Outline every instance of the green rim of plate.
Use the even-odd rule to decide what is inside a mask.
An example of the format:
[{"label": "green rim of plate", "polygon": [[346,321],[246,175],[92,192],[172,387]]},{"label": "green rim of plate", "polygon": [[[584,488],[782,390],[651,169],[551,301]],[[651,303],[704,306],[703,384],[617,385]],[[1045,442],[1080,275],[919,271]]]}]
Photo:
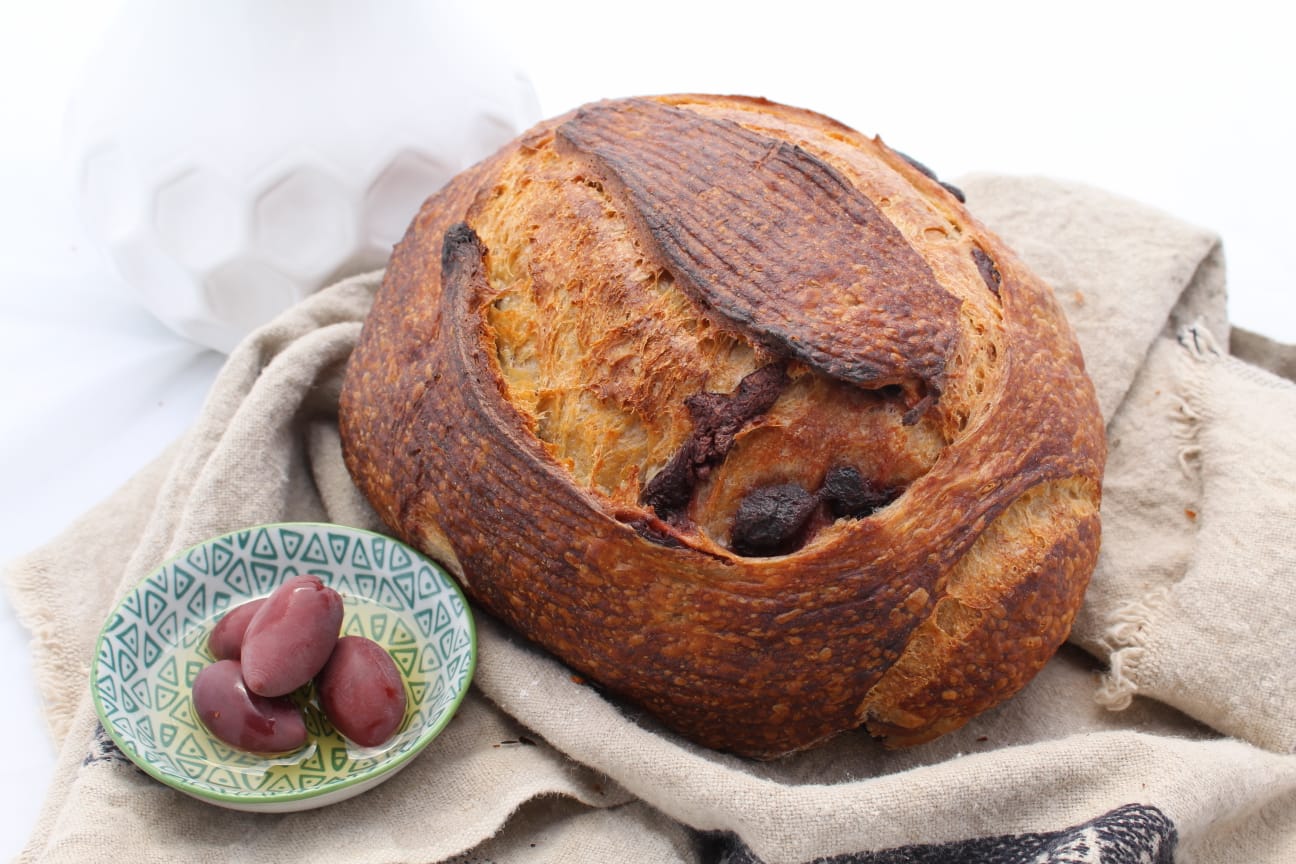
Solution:
[{"label": "green rim of plate", "polygon": [[[460,587],[440,565],[395,538],[369,530],[325,522],[280,522],[251,526],[202,541],[174,555],[141,579],[115,606],[100,631],[91,668],[90,683],[93,702],[100,723],[117,746],[138,767],[163,784],[202,799],[254,808],[258,805],[276,805],[333,795],[362,783],[370,783],[407,763],[437,737],[457,712],[468,691],[475,672],[478,655],[477,635],[472,612]],[[454,615],[461,620],[467,643],[458,638],[452,648],[456,658],[467,653],[447,685],[455,691],[420,732],[394,750],[374,755],[361,754],[357,762],[365,767],[343,772],[339,766],[331,773],[341,779],[331,779],[307,789],[224,791],[219,787],[160,767],[137,742],[137,734],[125,735],[112,718],[125,709],[107,703],[109,688],[118,699],[123,691],[135,694],[137,684],[147,681],[147,669],[137,669],[124,677],[129,680],[138,672],[141,677],[129,686],[106,688],[105,681],[120,681],[119,671],[113,668],[111,677],[105,673],[106,657],[110,656],[116,630],[122,626],[144,625],[144,633],[137,631],[133,637],[146,661],[150,653],[156,663],[179,652],[194,654],[205,651],[205,635],[216,616],[238,604],[263,595],[294,572],[312,572],[310,567],[261,568],[255,575],[247,564],[241,570],[247,581],[247,591],[240,593],[240,584],[228,585],[229,572],[236,566],[231,558],[218,563],[215,556],[204,551],[236,546],[250,557],[259,555],[264,559],[286,560],[277,551],[289,552],[282,544],[276,548],[269,535],[273,530],[281,540],[286,536],[298,536],[301,541],[286,559],[301,564],[314,564],[317,572],[325,566],[349,568],[335,585],[333,573],[320,577],[345,595],[367,598],[380,608],[398,611],[391,598],[401,597],[406,600],[418,593],[422,567],[440,584],[433,594],[449,589]],[[169,610],[157,605],[166,601],[163,594],[173,583],[177,571],[196,582],[201,578],[213,579],[224,571],[229,592],[219,592],[212,600],[214,607],[200,606],[201,612],[193,612],[192,601],[183,609],[171,609],[154,639],[151,626]],[[386,566],[364,568],[359,574],[353,571],[356,550],[367,548],[363,563],[392,561],[387,549],[402,551],[409,559],[409,569],[391,575],[391,579],[411,577],[410,590],[401,594],[377,575],[388,570]],[[241,753],[208,736],[215,749],[251,763],[255,772],[260,758]],[[174,701],[188,705],[188,685],[177,668]],[[340,553],[333,541],[344,535],[369,541],[367,546],[342,544]],[[424,640],[430,640],[434,622],[425,623],[421,618],[416,624]],[[356,618],[357,612],[348,612],[344,618],[343,636]],[[407,697],[412,696],[409,670],[402,667],[402,677],[407,679]],[[311,724],[325,722],[307,712],[308,728],[317,731]],[[385,585],[389,592],[381,599],[370,595]],[[315,543],[320,532],[331,535],[329,543]],[[407,719],[397,737],[404,735],[412,717],[407,710]],[[270,770],[275,762],[263,761],[258,770]],[[193,572],[216,567],[201,577]],[[354,557],[350,563],[339,559],[348,554]],[[165,740],[154,752],[170,747]],[[142,699],[129,698],[138,707]],[[423,699],[417,699],[420,717]],[[197,729],[206,732],[193,717]],[[315,556],[306,557],[311,548]]]}]

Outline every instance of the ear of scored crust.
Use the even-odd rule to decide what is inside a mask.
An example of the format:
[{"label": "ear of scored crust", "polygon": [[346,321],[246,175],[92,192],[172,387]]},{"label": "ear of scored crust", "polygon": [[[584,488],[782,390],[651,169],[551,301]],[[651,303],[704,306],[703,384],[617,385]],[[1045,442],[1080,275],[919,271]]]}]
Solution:
[{"label": "ear of scored crust", "polygon": [[555,129],[559,150],[578,155],[607,183],[618,187],[680,286],[703,308],[734,323],[778,354],[796,359],[833,377],[870,388],[923,381],[927,392],[938,393],[957,325],[958,301],[941,287],[926,264],[883,213],[829,164],[796,145],[752,131],[731,121],[712,118],[650,100],[631,100],[623,104],[587,106]]}]

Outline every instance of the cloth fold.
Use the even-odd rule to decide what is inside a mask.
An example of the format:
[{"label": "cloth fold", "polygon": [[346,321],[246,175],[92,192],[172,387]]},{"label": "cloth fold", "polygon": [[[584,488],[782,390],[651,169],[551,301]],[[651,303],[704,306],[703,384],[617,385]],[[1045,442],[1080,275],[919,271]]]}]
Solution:
[{"label": "cloth fold", "polygon": [[1290,381],[1226,355],[1210,331],[1195,325],[1181,331],[1176,358],[1181,386],[1176,454],[1182,472],[1201,504],[1169,516],[1190,522],[1197,528],[1189,557],[1174,575],[1124,607],[1110,633],[1110,676],[1099,698],[1114,708],[1124,707],[1135,691],[1172,704],[1220,730],[1280,752],[1296,752],[1296,689],[1288,673],[1296,659],[1296,634],[1290,602],[1296,577],[1291,540],[1292,502],[1296,502],[1296,460],[1285,434],[1257,435],[1256,430],[1280,430],[1296,416],[1296,389]]},{"label": "cloth fold", "polygon": [[[97,726],[87,683],[94,640],[115,600],[170,555],[214,535],[268,521],[323,520],[383,530],[343,467],[335,411],[342,373],[380,277],[373,273],[330,286],[248,338],[230,357],[193,429],[149,467],[54,542],[15,562],[5,572],[14,605],[33,636],[34,662],[60,755],[53,786],[23,862],[100,860],[105,847],[124,860],[402,861],[734,861],[794,864],[815,859],[867,862],[934,860],[1062,862],[1082,840],[1103,851],[1103,861],[1211,861],[1296,861],[1296,686],[1287,671],[1295,660],[1296,556],[1288,539],[1296,524],[1295,465],[1284,446],[1296,414],[1296,385],[1280,376],[1288,357],[1284,347],[1244,334],[1243,343],[1274,372],[1229,355],[1222,248],[1216,236],[1109,193],[1039,178],[976,176],[960,180],[971,209],[1051,283],[1076,329],[1107,420],[1111,451],[1103,503],[1104,550],[1070,643],[1021,694],[946,737],[910,750],[884,751],[862,733],[845,734],[817,751],[757,764],[694,746],[575,678],[561,664],[479,612],[480,659],[473,689],[444,733],[400,775],[357,798],[318,811],[272,816],[223,811],[159,785],[125,760]],[[59,588],[72,570],[83,588],[74,595]]]}]

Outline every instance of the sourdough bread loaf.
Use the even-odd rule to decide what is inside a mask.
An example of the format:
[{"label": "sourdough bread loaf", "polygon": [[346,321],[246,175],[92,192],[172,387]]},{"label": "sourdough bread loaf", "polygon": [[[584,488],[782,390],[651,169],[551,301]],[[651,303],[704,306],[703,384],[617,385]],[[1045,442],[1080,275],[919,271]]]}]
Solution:
[{"label": "sourdough bread loaf", "polygon": [[862,726],[891,746],[919,743],[949,731],[1021,689],[1065,640],[1095,563],[1105,442],[1098,406],[1073,334],[1050,290],[926,169],[882,143],[811,112],[752,98],[681,95],[598,102],[539,125],[429,198],[396,249],[347,371],[339,416],[346,461],[357,484],[395,535],[448,563],[478,606],[567,663],[575,672],[702,745],[762,759],[793,752]]}]

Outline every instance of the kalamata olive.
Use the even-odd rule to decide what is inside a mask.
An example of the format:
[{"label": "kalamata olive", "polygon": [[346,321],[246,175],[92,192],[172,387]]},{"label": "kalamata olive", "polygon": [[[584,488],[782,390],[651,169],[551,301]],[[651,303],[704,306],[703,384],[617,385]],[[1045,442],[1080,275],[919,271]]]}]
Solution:
[{"label": "kalamata olive", "polygon": [[307,742],[308,734],[301,711],[288,697],[263,697],[246,689],[239,661],[226,659],[206,667],[196,676],[192,690],[193,706],[200,720],[215,737],[236,748],[259,753],[280,753],[297,749]]},{"label": "kalamata olive", "polygon": [[320,704],[327,718],[343,736],[361,746],[372,747],[383,743],[392,737],[403,721],[406,705],[406,696],[400,673],[388,652],[375,642],[361,636],[347,636],[338,640],[330,659],[315,681]]},{"label": "kalamata olive", "polygon": [[901,492],[896,489],[876,486],[857,469],[851,466],[837,466],[827,472],[820,494],[832,514],[836,517],[863,518],[895,500]]},{"label": "kalamata olive", "polygon": [[312,575],[300,575],[286,580],[270,595],[248,624],[243,640],[240,660],[242,664],[244,680],[251,691],[264,696],[278,696],[287,694],[310,681],[326,663],[338,639],[343,613],[342,596]]},{"label": "kalamata olive", "polygon": [[260,598],[242,604],[230,610],[217,622],[208,639],[208,648],[217,660],[231,659],[236,660],[240,659],[240,652],[246,629],[255,613],[265,602],[267,598]]},{"label": "kalamata olive", "polygon": [[734,551],[743,556],[768,556],[785,553],[794,548],[818,505],[818,499],[797,483],[783,483],[755,489],[743,498],[736,513],[731,533],[731,545]]}]

